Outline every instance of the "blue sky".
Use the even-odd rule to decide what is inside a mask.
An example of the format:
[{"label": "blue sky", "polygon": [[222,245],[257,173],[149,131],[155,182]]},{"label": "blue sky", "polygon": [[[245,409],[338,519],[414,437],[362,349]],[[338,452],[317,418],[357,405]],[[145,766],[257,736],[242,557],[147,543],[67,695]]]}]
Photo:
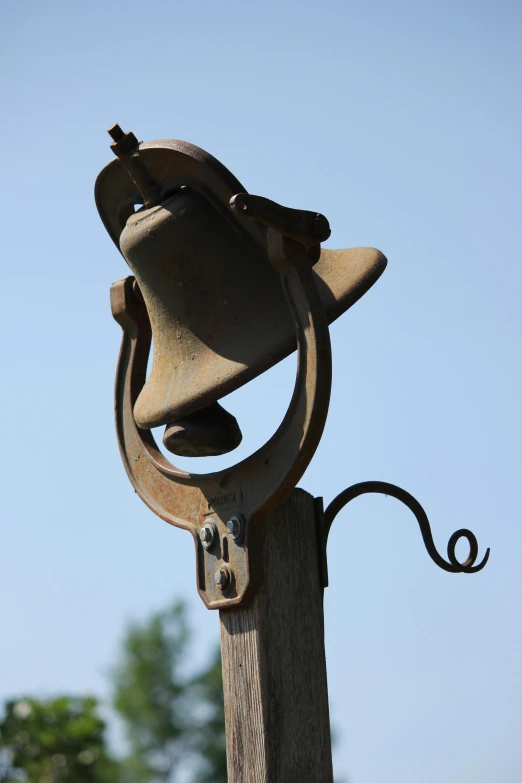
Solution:
[{"label": "blue sky", "polygon": [[[115,658],[124,625],[179,596],[187,600],[197,640],[196,660],[203,660],[218,638],[218,615],[206,610],[196,594],[192,540],[154,517],[132,492],[119,458],[112,422],[112,385],[121,332],[109,315],[108,285],[128,271],[99,222],[93,199],[94,178],[111,157],[105,128],[116,121],[142,139],[177,137],[197,144],[221,160],[251,192],[328,215],[333,230],[329,247],[376,246],[389,257],[388,269],[372,291],[332,327],[334,377],[331,410],[322,443],[300,486],[328,501],[350,484],[371,478],[394,482],[413,493],[426,508],[440,552],[455,529],[468,526],[492,553],[487,569],[475,576],[445,574],[428,560],[414,518],[392,498],[366,497],[355,501],[336,521],[330,543],[330,584],[325,597],[326,639],[332,721],[337,730],[336,772],[353,783],[516,783],[522,782],[521,492],[520,144],[521,8],[516,2],[263,2],[117,2],[1,4],[3,262],[2,267],[2,526],[0,695],[89,691],[108,697],[107,669]],[[238,457],[259,446],[283,415],[293,384],[295,358],[291,358],[226,400],[245,432]],[[204,463],[225,466],[231,456]]]}]

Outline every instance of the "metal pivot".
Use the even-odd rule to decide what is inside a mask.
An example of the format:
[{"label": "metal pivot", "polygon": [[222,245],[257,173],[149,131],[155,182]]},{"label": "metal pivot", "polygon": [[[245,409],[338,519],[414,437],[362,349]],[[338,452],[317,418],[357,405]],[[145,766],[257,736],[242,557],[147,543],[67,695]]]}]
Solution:
[{"label": "metal pivot", "polygon": [[[148,313],[132,276],[118,281],[111,287],[112,314],[122,328],[123,335],[116,380],[115,409],[117,435],[122,459],[129,477],[138,495],[163,520],[192,532],[196,548],[198,592],[208,608],[223,608],[241,603],[261,577],[259,526],[264,517],[284,500],[294,488],[310,462],[320,440],[328,412],[331,384],[331,354],[328,325],[313,277],[310,256],[329,229],[326,219],[316,213],[300,213],[247,194],[240,194],[231,200],[230,209],[239,210],[248,217],[267,226],[268,258],[279,275],[295,329],[298,352],[298,367],[294,391],[287,413],[278,429],[262,448],[241,462],[225,470],[204,474],[189,473],[175,468],[160,452],[150,431],[137,428],[134,416],[134,404],[144,384],[151,341],[151,328]],[[241,531],[236,521],[241,519]]]},{"label": "metal pivot", "polygon": [[[447,546],[448,562],[437,551],[432,535],[429,520],[422,506],[411,494],[397,486],[386,482],[376,481],[368,481],[355,484],[341,492],[329,505],[324,512],[322,527],[323,564],[322,571],[323,586],[327,587],[328,581],[327,577],[325,553],[328,536],[333,522],[337,515],[349,502],[364,494],[382,494],[396,498],[408,507],[416,517],[427,552],[433,561],[442,569],[451,573],[474,573],[483,569],[489,559],[490,549],[488,548],[482,560],[478,565],[474,566],[478,553],[478,543],[474,534],[468,529],[460,529],[454,532],[450,538]],[[470,550],[468,556],[462,564],[457,558],[455,552],[457,542],[462,538],[466,538],[469,544]]]}]

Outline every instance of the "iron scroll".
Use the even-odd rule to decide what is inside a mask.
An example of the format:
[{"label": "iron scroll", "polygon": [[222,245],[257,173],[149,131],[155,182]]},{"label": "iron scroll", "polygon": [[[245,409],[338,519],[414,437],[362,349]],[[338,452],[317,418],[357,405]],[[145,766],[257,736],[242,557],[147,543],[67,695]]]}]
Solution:
[{"label": "iron scroll", "polygon": [[[474,565],[478,555],[478,543],[476,537],[470,530],[463,528],[454,532],[448,542],[447,551],[449,562],[442,557],[437,550],[434,542],[428,517],[420,503],[409,493],[400,487],[386,482],[376,481],[368,481],[355,484],[341,492],[329,505],[324,513],[324,539],[327,540],[332,524],[337,515],[349,502],[364,494],[381,494],[393,497],[400,501],[409,508],[416,517],[427,552],[435,564],[445,571],[452,573],[474,573],[483,569],[488,561],[490,553],[489,547],[479,565]],[[466,538],[469,544],[470,550],[467,559],[462,563],[457,559],[455,551],[457,542],[462,538]]]}]

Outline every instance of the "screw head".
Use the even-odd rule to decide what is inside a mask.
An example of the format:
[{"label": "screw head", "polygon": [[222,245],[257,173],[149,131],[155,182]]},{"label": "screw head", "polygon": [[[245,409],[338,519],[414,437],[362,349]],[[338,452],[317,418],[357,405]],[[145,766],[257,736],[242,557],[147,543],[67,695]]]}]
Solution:
[{"label": "screw head", "polygon": [[226,527],[232,538],[238,543],[242,538],[244,533],[245,520],[243,514],[237,514],[232,517],[227,523]]},{"label": "screw head", "polygon": [[214,579],[216,586],[220,588],[221,591],[225,591],[229,586],[231,582],[231,572],[227,566],[222,565],[219,570],[215,572]]},{"label": "screw head", "polygon": [[199,532],[199,537],[203,547],[207,550],[213,544],[216,534],[215,524],[211,523],[206,523]]}]

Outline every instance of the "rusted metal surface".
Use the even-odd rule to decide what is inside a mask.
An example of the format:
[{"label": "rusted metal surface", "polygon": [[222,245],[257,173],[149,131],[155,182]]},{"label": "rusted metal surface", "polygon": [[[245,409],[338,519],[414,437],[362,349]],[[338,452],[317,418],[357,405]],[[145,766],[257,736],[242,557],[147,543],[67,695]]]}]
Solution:
[{"label": "rusted metal surface", "polygon": [[227,453],[235,449],[242,442],[242,434],[235,417],[223,408],[219,403],[215,402],[193,413],[167,423],[163,438],[164,445],[171,453],[182,456],[213,456]]},{"label": "rusted metal surface", "polygon": [[259,222],[282,233],[289,238],[293,239],[309,247],[316,246],[325,241],[330,237],[331,232],[328,220],[322,214],[309,211],[286,208],[266,198],[252,195],[247,193],[238,193],[231,199],[230,205],[235,212],[252,217]]},{"label": "rusted metal surface", "polygon": [[131,132],[124,132],[118,124],[114,124],[108,128],[107,131],[113,140],[113,142],[110,146],[112,150],[117,157],[122,157],[134,151],[138,146],[138,141],[135,135]]},{"label": "rusted metal surface", "polygon": [[[262,575],[262,519],[288,496],[304,472],[319,443],[327,415],[331,384],[331,357],[328,325],[351,305],[375,282],[385,268],[386,258],[372,248],[331,251],[321,250],[320,243],[331,235],[327,219],[319,213],[285,208],[267,199],[249,194],[224,166],[199,148],[176,140],[138,144],[136,137],[116,126],[109,128],[117,160],[101,171],[96,184],[96,202],[105,227],[135,273],[111,286],[112,313],[124,331],[117,373],[115,411],[120,452],[130,480],[143,501],[163,519],[192,533],[196,549],[198,591],[208,608],[228,608],[250,597]],[[174,453],[196,456],[224,453],[238,446],[242,435],[235,419],[216,401],[282,359],[297,346],[298,368],[293,396],[281,425],[260,450],[226,470],[202,474],[179,471],[159,451],[149,428],[166,423],[164,443]],[[428,554],[438,566],[449,572],[475,573],[486,565],[490,549],[477,566],[478,543],[469,529],[456,530],[448,542],[448,562],[436,550],[426,512],[406,491],[386,482],[362,482],[343,491],[324,511],[321,497],[315,500],[320,574],[323,587],[328,584],[326,545],[332,522],[342,508],[361,494],[378,493],[393,496],[408,506],[417,519]],[[456,558],[456,543],[466,537],[471,551],[463,563]],[[155,348],[150,378],[145,378],[152,338]]]},{"label": "rusted metal surface", "polygon": [[162,190],[157,180],[152,177],[149,170],[145,166],[139,152],[139,142],[132,132],[124,133],[118,124],[114,124],[107,130],[114,142],[110,145],[112,150],[124,166],[140,193],[143,202],[146,208],[151,208],[160,202],[162,195]]},{"label": "rusted metal surface", "polygon": [[[117,373],[115,409],[117,433],[122,459],[132,484],[145,503],[163,519],[192,533],[196,549],[198,591],[208,608],[224,608],[248,598],[262,574],[259,539],[262,519],[289,495],[306,468],[320,440],[328,409],[331,384],[331,358],[328,325],[367,290],[383,271],[387,260],[377,251],[367,248],[321,253],[319,243],[330,234],[328,222],[320,213],[287,209],[268,200],[247,194],[241,184],[217,161],[194,146],[172,140],[138,145],[134,136],[113,125],[110,130],[117,159],[102,171],[96,183],[96,200],[103,223],[137,275],[116,282],[111,289],[112,312],[124,331]],[[228,469],[204,475],[177,470],[159,451],[149,428],[165,422],[167,444],[182,453],[221,453],[225,438],[240,440],[234,419],[216,403],[219,398],[282,359],[297,346],[298,368],[293,396],[281,426],[260,450]],[[150,378],[145,379],[152,337],[155,350]],[[146,204],[135,213],[134,204]]]},{"label": "rusted metal surface", "polygon": [[[196,545],[198,591],[208,608],[221,608],[238,603],[246,597],[262,574],[262,564],[258,561],[260,523],[267,513],[278,506],[294,487],[306,468],[319,442],[327,415],[331,383],[331,358],[328,326],[305,253],[306,247],[268,228],[269,259],[278,272],[295,325],[298,354],[298,369],[294,392],[286,415],[277,431],[259,451],[227,470],[205,474],[186,473],[172,466],[159,451],[150,431],[137,428],[134,413],[135,402],[144,384],[151,339],[150,323],[144,302],[136,295],[133,277],[116,282],[111,289],[112,313],[123,329],[123,338],[117,374],[115,407],[117,432],[122,459],[130,479],[139,495],[152,510],[168,522],[191,531]],[[217,530],[215,544],[205,549],[198,534],[207,522],[213,522]],[[246,521],[243,538],[234,538],[226,526],[232,517],[240,514]],[[225,589],[215,581],[215,574],[225,567],[231,575]]]},{"label": "rusted metal surface", "polygon": [[[460,529],[453,533],[447,545],[448,562],[437,551],[432,535],[429,520],[422,506],[412,495],[395,485],[379,481],[368,481],[356,484],[341,492],[329,505],[324,513],[322,542],[325,550],[330,529],[336,516],[349,502],[364,494],[382,494],[396,498],[408,507],[416,517],[427,552],[433,561],[442,569],[451,573],[474,573],[483,569],[489,559],[490,549],[488,548],[482,560],[478,565],[474,565],[478,555],[478,544],[475,536],[469,529]],[[470,549],[468,556],[462,564],[456,557],[456,544],[462,537],[468,541]],[[326,575],[324,586],[328,584]]]},{"label": "rusted metal surface", "polygon": [[[139,152],[131,150],[102,170],[96,185],[96,198],[100,214],[113,240],[123,252],[136,277],[151,320],[154,339],[154,354],[151,372],[136,403],[135,414],[138,425],[145,428],[174,423],[210,405],[286,357],[296,346],[294,324],[278,274],[268,259],[267,240],[269,230],[279,221],[279,231],[290,239],[301,235],[302,258],[312,266],[312,276],[330,323],[360,297],[381,274],[387,262],[382,254],[371,248],[320,251],[319,243],[330,233],[327,219],[317,213],[283,208],[269,200],[247,194],[243,186],[218,161],[197,148],[179,141],[159,141],[139,145]],[[148,170],[150,181],[160,188],[162,201],[152,208],[134,212],[134,204],[144,203],[135,169],[138,161]],[[213,444],[203,445],[198,454],[212,453]]]},{"label": "rusted metal surface", "polygon": [[[105,226],[137,276],[116,282],[111,289],[112,314],[124,329],[116,386],[116,424],[122,459],[136,491],[152,510],[171,524],[190,530],[196,546],[198,589],[206,605],[214,609],[236,604],[248,596],[262,572],[256,542],[263,517],[283,501],[305,470],[319,442],[327,414],[331,381],[331,361],[328,324],[355,302],[382,273],[387,259],[371,247],[322,252],[319,244],[331,234],[327,219],[319,213],[285,208],[267,199],[249,194],[225,167],[205,152],[184,142],[164,141],[139,144],[135,136],[116,125],[109,128],[116,160],[102,171],[96,183],[96,203]],[[298,370],[293,397],[281,426],[259,451],[227,470],[205,474],[187,473],[172,466],[159,451],[148,428],[166,423],[165,443],[173,452],[198,455],[228,452],[238,444],[242,436],[234,418],[220,407],[217,400],[282,359],[297,346]],[[156,345],[150,378],[145,377],[152,336]],[[326,540],[327,530],[319,526],[320,535]],[[326,574],[325,555],[321,571]]]}]

